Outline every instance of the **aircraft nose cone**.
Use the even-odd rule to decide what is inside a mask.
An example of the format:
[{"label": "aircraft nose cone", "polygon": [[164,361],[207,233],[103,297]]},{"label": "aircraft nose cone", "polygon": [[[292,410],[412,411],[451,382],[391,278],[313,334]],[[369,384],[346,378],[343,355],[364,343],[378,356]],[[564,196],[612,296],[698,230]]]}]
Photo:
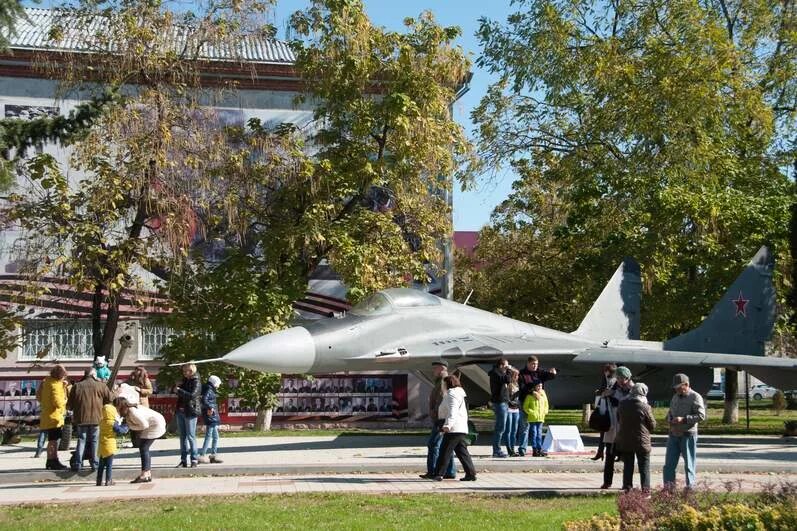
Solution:
[{"label": "aircraft nose cone", "polygon": [[271,333],[257,338],[241,346],[224,356],[224,361],[237,366],[264,372],[272,372],[289,374],[309,372],[315,361],[315,345],[312,337],[308,330],[302,327],[294,327],[289,329]]}]

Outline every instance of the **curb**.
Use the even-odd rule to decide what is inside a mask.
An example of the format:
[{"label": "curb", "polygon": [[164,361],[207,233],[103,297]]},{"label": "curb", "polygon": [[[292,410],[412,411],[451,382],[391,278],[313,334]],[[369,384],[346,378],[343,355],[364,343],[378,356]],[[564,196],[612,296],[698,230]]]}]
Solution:
[{"label": "curb", "polygon": [[[193,468],[153,467],[153,476],[159,478],[249,476],[259,475],[362,474],[422,473],[425,463],[375,464],[366,466],[355,464],[307,464],[240,466],[231,465],[223,466],[206,465]],[[476,459],[474,464],[479,473],[499,472],[530,473],[601,473],[604,465],[596,463],[580,463],[548,461],[535,462],[503,461],[488,461]],[[87,471],[79,473],[69,471],[59,472],[40,470],[29,471],[21,470],[0,472],[0,484],[52,482],[83,482],[95,479],[95,473]],[[727,474],[736,473],[765,473],[781,475],[797,474],[797,464],[790,466],[763,464],[706,463],[700,466],[699,472]],[[114,467],[114,478],[122,481],[135,479],[139,472],[138,467]],[[622,463],[616,463],[616,470],[622,471]]]}]

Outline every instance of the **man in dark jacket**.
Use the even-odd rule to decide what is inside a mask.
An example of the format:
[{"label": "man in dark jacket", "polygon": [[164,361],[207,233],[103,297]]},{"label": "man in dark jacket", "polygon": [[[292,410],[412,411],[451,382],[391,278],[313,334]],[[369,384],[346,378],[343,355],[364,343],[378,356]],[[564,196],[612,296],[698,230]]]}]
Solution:
[{"label": "man in dark jacket", "polygon": [[640,477],[641,487],[646,494],[650,492],[650,470],[651,432],[655,429],[656,423],[646,399],[648,388],[644,383],[636,383],[631,389],[629,398],[619,403],[617,414],[619,428],[615,440],[616,451],[622,456],[623,464],[623,490],[631,490],[633,483],[634,460],[636,456]]},{"label": "man in dark jacket", "polygon": [[[207,383],[202,386],[201,402],[202,414],[206,430],[203,446],[199,454],[199,463],[220,463],[223,461],[217,457],[218,447],[220,417],[218,409],[217,394],[219,388],[221,384],[221,380],[218,376],[212,375],[209,378]],[[208,449],[210,452],[208,456]]]},{"label": "man in dark jacket", "polygon": [[501,358],[489,373],[491,394],[491,401],[495,417],[495,424],[493,438],[493,450],[492,457],[505,458],[509,455],[502,450],[501,446],[507,424],[509,395],[507,387],[511,380],[512,372],[517,370],[510,366],[506,358]]},{"label": "man in dark jacket", "polygon": [[67,409],[73,411],[73,424],[77,426],[78,438],[76,449],[71,464],[72,469],[79,472],[85,456],[91,462],[91,470],[94,471],[98,465],[97,451],[99,439],[99,426],[102,415],[103,406],[111,401],[111,396],[107,385],[97,379],[95,369],[91,368],[84,371],[84,378],[73,386],[69,394],[67,405]]},{"label": "man in dark jacket", "polygon": [[183,381],[176,389],[177,398],[176,414],[180,439],[180,446],[181,460],[177,467],[187,467],[190,451],[190,467],[196,467],[198,463],[198,454],[196,446],[196,426],[201,407],[201,387],[200,378],[195,364],[182,365]]},{"label": "man in dark jacket", "polygon": [[[427,472],[419,477],[426,479],[430,479],[434,478],[438,460],[443,438],[443,434],[441,430],[445,420],[439,418],[439,408],[444,398],[445,394],[443,387],[443,380],[448,374],[447,369],[449,364],[444,360],[440,360],[432,363],[432,367],[434,379],[434,386],[429,396],[428,409],[428,413],[432,424],[431,431],[427,444]],[[446,478],[454,478],[456,474],[456,466],[453,458],[451,460],[444,476]]]},{"label": "man in dark jacket", "polygon": [[[547,381],[554,379],[557,373],[556,369],[544,370],[539,368],[539,359],[535,356],[529,356],[525,367],[520,370],[518,381],[520,388],[520,392],[519,403],[522,405],[527,395],[531,392],[533,381],[538,380],[543,383],[543,387]],[[527,453],[529,425],[525,414],[521,413],[518,424],[517,436],[518,453],[521,457]]]}]

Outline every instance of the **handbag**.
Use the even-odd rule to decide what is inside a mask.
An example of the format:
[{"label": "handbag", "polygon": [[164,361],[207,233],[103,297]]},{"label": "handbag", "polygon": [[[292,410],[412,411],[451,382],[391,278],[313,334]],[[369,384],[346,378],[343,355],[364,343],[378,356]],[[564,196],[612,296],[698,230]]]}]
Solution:
[{"label": "handbag", "polygon": [[611,426],[611,421],[608,409],[605,403],[605,398],[601,398],[597,407],[590,415],[588,422],[589,427],[594,430],[600,432],[606,432],[610,430]]}]

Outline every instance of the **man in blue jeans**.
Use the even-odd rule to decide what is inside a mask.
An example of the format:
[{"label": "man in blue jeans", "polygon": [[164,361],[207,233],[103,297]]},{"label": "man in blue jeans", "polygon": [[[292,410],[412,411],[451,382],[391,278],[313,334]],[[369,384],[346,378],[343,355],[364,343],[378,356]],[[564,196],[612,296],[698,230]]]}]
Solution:
[{"label": "man in blue jeans", "polygon": [[[427,473],[420,475],[421,478],[430,479],[434,478],[443,439],[442,427],[445,420],[445,414],[441,417],[439,413],[440,406],[443,401],[446,392],[443,387],[443,379],[448,376],[447,369],[448,365],[445,360],[432,362],[434,381],[434,387],[431,392],[429,398],[429,416],[432,422],[431,432],[427,444]],[[447,479],[453,479],[456,475],[455,459],[451,459],[443,477]]]},{"label": "man in blue jeans", "polygon": [[99,438],[99,425],[103,406],[112,399],[107,385],[97,379],[95,368],[84,371],[84,378],[73,386],[69,394],[67,406],[73,413],[73,424],[77,425],[78,439],[76,449],[71,464],[72,469],[80,472],[84,458],[88,457],[91,464],[91,470],[94,471],[98,465],[97,451]]},{"label": "man in blue jeans", "polygon": [[510,366],[506,358],[501,358],[489,373],[490,379],[491,401],[495,417],[495,424],[493,436],[493,451],[492,456],[498,458],[505,458],[509,455],[501,449],[501,445],[507,426],[509,391],[507,385],[510,383],[512,371],[516,370]]},{"label": "man in blue jeans", "polygon": [[696,465],[697,424],[706,419],[706,412],[703,400],[700,394],[691,389],[688,376],[684,374],[675,374],[673,381],[674,395],[666,418],[669,424],[669,433],[667,442],[663,475],[664,486],[668,489],[673,489],[675,485],[676,468],[680,457],[683,457],[686,476],[686,488],[692,488],[696,482]]},{"label": "man in blue jeans", "polygon": [[[520,394],[519,401],[522,406],[526,396],[530,393],[533,386],[532,383],[536,380],[544,383],[555,378],[557,373],[557,369],[544,370],[539,368],[539,359],[535,356],[529,356],[527,360],[526,366],[520,370],[519,376]],[[518,424],[517,434],[518,456],[525,456],[527,449],[529,437],[529,425],[526,415],[521,412]]]}]

